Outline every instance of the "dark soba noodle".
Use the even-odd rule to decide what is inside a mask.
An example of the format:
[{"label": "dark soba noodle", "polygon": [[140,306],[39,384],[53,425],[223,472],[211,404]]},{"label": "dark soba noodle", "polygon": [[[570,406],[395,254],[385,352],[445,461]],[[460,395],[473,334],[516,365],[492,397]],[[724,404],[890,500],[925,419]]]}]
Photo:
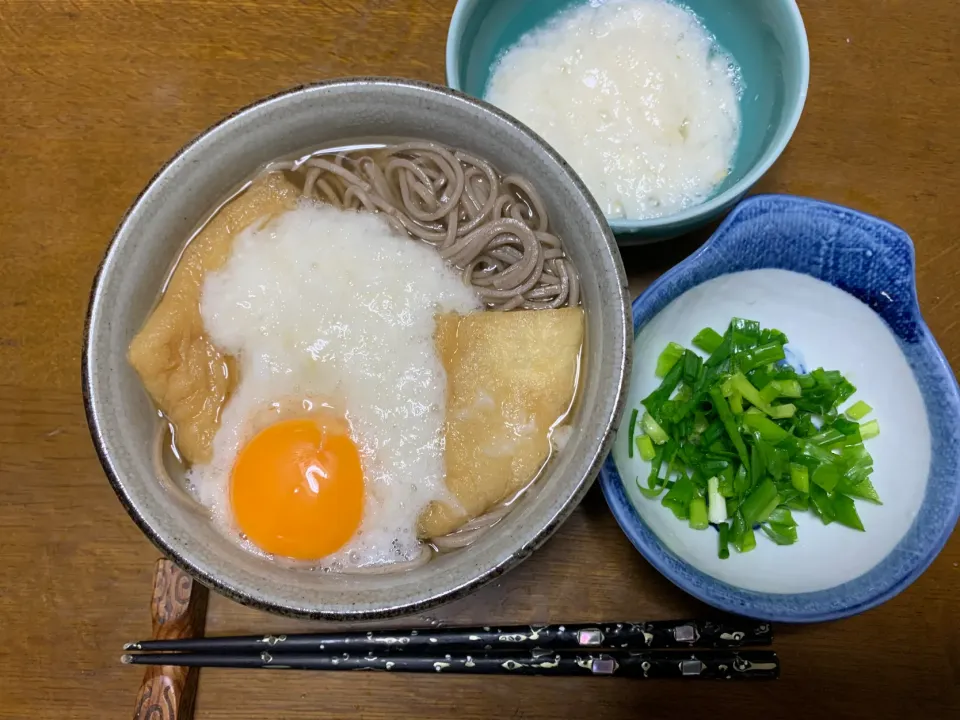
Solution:
[{"label": "dark soba noodle", "polygon": [[274,163],[263,172],[283,170],[296,173],[303,195],[343,209],[365,210],[385,215],[393,227],[435,247],[446,262],[462,271],[464,282],[472,287],[483,302],[491,310],[548,309],[579,304],[579,278],[558,237],[550,232],[546,210],[538,193],[527,180],[517,175],[500,176],[490,163],[467,153],[435,143],[414,141],[388,145],[384,147],[329,154],[319,153],[297,161]]}]

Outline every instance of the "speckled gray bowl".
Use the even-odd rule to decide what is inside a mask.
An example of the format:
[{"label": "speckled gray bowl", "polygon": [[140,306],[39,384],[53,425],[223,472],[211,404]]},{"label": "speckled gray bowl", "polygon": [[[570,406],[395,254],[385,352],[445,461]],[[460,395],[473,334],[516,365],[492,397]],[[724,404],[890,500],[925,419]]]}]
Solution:
[{"label": "speckled gray bowl", "polygon": [[[520,562],[552,534],[585,494],[609,449],[612,431],[619,421],[631,356],[630,315],[624,270],[613,237],[598,207],[563,160],[529,131],[492,107],[445,88],[407,81],[359,78],[302,87],[271,97],[232,115],[186,146],[153,179],[125,216],[111,243],[93,285],[83,352],[83,386],[88,422],[103,467],[120,500],[146,535],[165,553],[206,584],[243,603],[287,614],[335,619],[383,617],[417,611],[466,594]],[[151,447],[157,421],[156,412],[125,356],[127,345],[157,301],[160,288],[190,232],[229,191],[267,161],[318,145],[372,136],[404,136],[430,139],[460,147],[487,158],[504,172],[524,172],[541,190],[552,221],[581,272],[583,301],[588,319],[582,395],[575,421],[578,430],[550,470],[494,531],[467,549],[440,557],[413,572],[370,576],[347,576],[285,568],[239,549],[158,482],[152,468]]]}]

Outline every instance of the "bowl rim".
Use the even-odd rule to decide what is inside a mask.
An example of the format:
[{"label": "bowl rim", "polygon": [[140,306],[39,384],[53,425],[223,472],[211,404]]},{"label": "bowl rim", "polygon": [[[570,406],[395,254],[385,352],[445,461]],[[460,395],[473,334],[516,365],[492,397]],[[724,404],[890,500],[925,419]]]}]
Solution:
[{"label": "bowl rim", "polygon": [[[624,410],[632,360],[632,326],[627,278],[615,239],[599,207],[578,176],[555,150],[523,125],[496,107],[451,88],[428,82],[385,76],[348,76],[335,79],[296,85],[257,99],[227,114],[192,137],[163,163],[139,192],[124,212],[105,250],[92,281],[84,324],[81,354],[81,385],[85,415],[92,442],[105,475],[125,510],[148,539],[165,555],[198,581],[234,601],[253,608],[289,617],[349,621],[383,619],[417,613],[464,597],[518,565],[547,541],[577,507],[593,484],[612,445],[616,428]],[[357,610],[348,605],[336,610],[310,609],[272,601],[264,593],[243,591],[226,578],[188,560],[174,545],[154,530],[138,510],[104,442],[101,419],[94,406],[95,389],[93,380],[91,332],[95,316],[101,303],[104,274],[132,214],[170,168],[194,146],[245,114],[258,111],[262,107],[303,93],[358,85],[397,88],[452,97],[482,109],[511,125],[530,139],[557,164],[585,199],[592,214],[596,217],[618,276],[618,282],[614,283],[623,310],[614,328],[622,338],[620,357],[616,360],[618,383],[612,393],[612,403],[596,448],[589,455],[588,469],[566,501],[526,543],[520,545],[504,559],[460,584],[445,590],[436,590],[421,598],[378,608]]]},{"label": "bowl rim", "polygon": [[[802,623],[825,622],[855,615],[877,606],[896,596],[914,582],[929,566],[944,547],[960,518],[960,481],[956,484],[953,507],[941,533],[928,542],[921,553],[914,555],[909,567],[868,598],[856,603],[839,606],[824,599],[816,603],[815,609],[804,612],[790,610],[782,599],[831,593],[851,582],[857,582],[863,575],[831,588],[804,593],[773,593],[748,590],[723,581],[696,568],[664,545],[652,530],[648,528],[628,496],[611,451],[600,472],[600,485],[606,501],[620,528],[645,559],[676,586],[705,603],[725,611],[775,622]],[[875,227],[882,227],[903,239],[909,251],[911,271],[911,285],[915,292],[915,252],[913,244],[906,232],[890,222],[863,212],[817,199],[785,194],[759,194],[741,202],[699,249],[655,280],[632,304],[635,338],[639,329],[640,310],[652,300],[660,287],[697,264],[713,244],[723,242],[726,231],[754,206],[772,202],[780,204],[839,211],[849,216],[867,220]],[[956,415],[960,415],[960,388],[948,362],[923,318],[914,292],[911,308],[916,326],[926,334],[926,353],[930,355],[938,371],[951,380],[949,394],[944,400]],[[696,583],[676,570],[677,565],[684,567],[700,582]],[[766,603],[768,608],[757,608],[758,600]]]},{"label": "bowl rim", "polygon": [[[800,53],[800,86],[794,102],[792,111],[786,121],[781,121],[777,139],[766,150],[762,156],[739,181],[724,191],[699,204],[694,205],[676,213],[656,218],[642,219],[619,218],[605,219],[616,234],[648,233],[652,231],[668,230],[713,217],[737,201],[755,185],[780,157],[792,138],[799,123],[808,94],[810,75],[810,54],[808,37],[800,10],[795,0],[782,0],[786,5],[792,21]],[[448,30],[445,49],[446,82],[449,87],[460,92],[465,92],[459,81],[461,71],[458,50],[462,40],[463,29],[470,13],[478,6],[480,0],[458,0],[453,12]]]}]

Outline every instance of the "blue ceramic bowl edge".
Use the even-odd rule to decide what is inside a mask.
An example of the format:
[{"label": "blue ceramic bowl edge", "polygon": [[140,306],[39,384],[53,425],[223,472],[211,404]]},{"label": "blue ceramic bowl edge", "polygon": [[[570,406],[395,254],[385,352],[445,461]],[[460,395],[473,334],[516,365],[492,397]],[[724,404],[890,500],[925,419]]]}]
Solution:
[{"label": "blue ceramic bowl edge", "polygon": [[[727,611],[775,622],[805,623],[835,620],[868,610],[894,597],[915,581],[930,565],[944,547],[960,518],[960,483],[955,484],[953,490],[953,508],[940,534],[929,544],[926,552],[905,572],[896,577],[884,590],[867,599],[840,609],[785,613],[755,611],[747,604],[736,604],[726,599],[725,595],[739,595],[747,601],[779,596],[772,594],[743,590],[696,570],[706,582],[704,589],[676,575],[666,560],[671,557],[688,564],[664,546],[650,544],[659,541],[646,525],[629,499],[611,453],[601,469],[601,488],[612,513],[627,537],[648,562],[678,587],[704,602]],[[773,194],[756,195],[743,202],[730,214],[701,248],[657,279],[632,304],[634,319],[634,338],[641,328],[642,308],[646,297],[655,295],[657,291],[690,266],[704,260],[705,256],[722,249],[728,240],[726,232],[756,205],[772,202],[789,205],[803,205],[862,219],[889,232],[884,242],[901,244],[909,254],[910,292],[906,300],[915,322],[923,332],[926,349],[932,353],[939,370],[953,381],[946,384],[949,397],[945,399],[956,415],[960,410],[960,389],[947,359],[934,339],[922,315],[916,290],[915,267],[915,247],[909,235],[901,228],[883,219],[824,201]],[[657,311],[650,314],[643,323],[649,322]],[[639,528],[643,528],[650,538],[644,537]],[[811,596],[818,593],[802,593]]]},{"label": "blue ceramic bowl edge", "polygon": [[[659,240],[664,240],[709,221],[737,203],[766,173],[780,157],[794,135],[804,108],[809,89],[810,67],[809,41],[801,13],[795,0],[788,0],[793,20],[798,30],[797,39],[802,62],[799,89],[794,101],[795,105],[787,122],[783,124],[776,142],[769,147],[758,162],[734,185],[703,203],[693,206],[673,215],[648,219],[608,219],[608,223],[615,234],[657,234]],[[467,14],[475,8],[472,0],[458,0],[452,14],[445,45],[445,72],[447,85],[453,89],[463,92],[460,81],[460,64],[458,51]]]}]

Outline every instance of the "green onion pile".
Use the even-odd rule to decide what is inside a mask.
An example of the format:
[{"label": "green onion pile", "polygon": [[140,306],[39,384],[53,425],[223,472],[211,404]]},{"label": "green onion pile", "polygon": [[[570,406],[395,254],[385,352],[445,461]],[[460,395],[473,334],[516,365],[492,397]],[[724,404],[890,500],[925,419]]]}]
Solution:
[{"label": "green onion pile", "polygon": [[719,558],[728,559],[731,545],[740,553],[754,549],[758,529],[780,546],[798,541],[793,511],[811,511],[826,524],[834,522],[860,531],[864,528],[855,506],[855,499],[881,503],[870,477],[874,463],[863,442],[880,434],[877,421],[859,422],[873,409],[860,400],[841,414],[837,408],[857,390],[840,372],[818,369],[802,376],[786,363],[784,348],[789,339],[779,330],[762,329],[757,322],[734,317],[723,336],[707,327],[693,338],[693,345],[707,354],[707,358],[671,342],[658,358],[656,372],[663,382],[642,402],[645,412],[633,409],[629,424],[629,457],[635,452],[652,466],[645,484],[637,477],[639,491],[649,499],[664,494],[661,503],[692,528],[703,531],[713,524],[719,532]]}]

